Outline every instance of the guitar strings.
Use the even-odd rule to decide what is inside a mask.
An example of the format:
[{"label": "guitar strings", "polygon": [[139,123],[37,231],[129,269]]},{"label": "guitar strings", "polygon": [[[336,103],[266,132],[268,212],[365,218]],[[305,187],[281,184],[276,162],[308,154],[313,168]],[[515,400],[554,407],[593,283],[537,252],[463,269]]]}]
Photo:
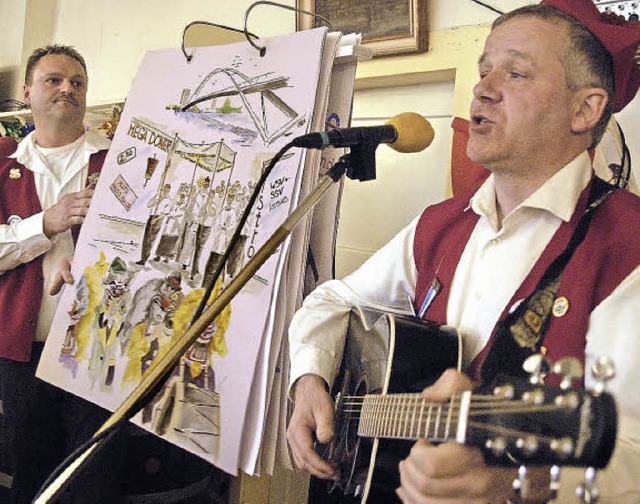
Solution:
[{"label": "guitar strings", "polygon": [[[491,414],[518,414],[544,412],[542,413],[558,411],[569,408],[565,406],[558,406],[554,405],[540,406],[531,405],[524,403],[520,407],[511,405],[501,408],[494,408],[470,409],[467,416],[471,417],[476,416],[485,416]],[[395,415],[414,412],[416,408],[388,408],[382,408],[383,412],[392,413]],[[363,410],[357,408],[349,409],[343,408],[341,411],[346,414],[351,415],[350,418],[357,419]],[[443,408],[441,408],[441,414],[449,414],[449,408]],[[457,413],[453,417],[457,417],[458,408],[450,408],[453,411]]]},{"label": "guitar strings", "polygon": [[[392,400],[396,401],[409,400],[422,400],[423,398],[422,393],[405,393],[395,394],[388,394],[390,395],[380,394],[371,394],[362,396],[358,395],[346,395],[342,396],[342,402],[353,402],[355,403],[359,402],[363,403],[366,400],[372,401],[383,400]],[[491,395],[472,395],[471,402],[496,401],[511,401],[510,399],[502,398]],[[456,394],[452,397],[459,398],[459,395]],[[445,403],[433,403],[436,404],[447,404]]]},{"label": "guitar strings", "polygon": [[[402,437],[412,439],[419,437],[429,437],[429,433],[433,429],[433,438],[446,440],[450,437],[449,433],[456,430],[460,417],[460,408],[455,401],[458,397],[454,395],[450,403],[426,403],[420,394],[400,394],[392,396],[345,396],[342,409],[347,421],[359,420],[366,401],[371,409],[369,413],[376,416],[373,420],[374,424],[367,427],[375,435],[383,438],[382,432],[391,432],[393,437]],[[492,414],[506,415],[556,411],[564,409],[573,409],[566,405],[539,405],[521,401],[514,401],[492,396],[475,396],[476,401],[472,400],[469,408],[468,417],[486,416]],[[469,422],[469,425],[479,430],[491,431],[512,436],[522,436],[530,433],[507,428],[497,425],[476,422]],[[552,437],[538,436],[540,440],[552,441]],[[422,432],[423,436],[418,435]]]},{"label": "guitar strings", "polygon": [[[345,413],[356,413],[360,412],[365,403],[385,409],[395,408],[412,410],[416,408],[448,408],[453,403],[421,402],[425,401],[420,394],[395,394],[391,396],[380,395],[374,396],[345,396],[340,402],[342,409]],[[540,405],[520,400],[516,401],[492,396],[472,396],[470,403],[470,414],[480,415],[495,412],[511,411],[516,412],[556,411],[564,409],[574,409],[567,405],[558,405],[554,404]]]},{"label": "guitar strings", "polygon": [[[503,404],[499,403],[491,404],[483,404],[479,406],[471,404],[468,416],[483,415],[494,413],[528,413],[558,411],[565,409],[574,409],[566,405],[538,405],[526,402],[512,402]],[[448,411],[449,406],[445,404],[435,403],[427,403],[423,406],[419,404],[409,405],[401,405],[378,403],[372,403],[373,407],[377,406],[385,411],[394,411],[394,413],[405,412],[411,412],[417,409],[432,407],[440,409],[442,411]],[[352,413],[356,414],[361,413],[364,403],[345,403],[341,411],[345,413]],[[453,411],[458,411],[459,407],[453,407]]]}]

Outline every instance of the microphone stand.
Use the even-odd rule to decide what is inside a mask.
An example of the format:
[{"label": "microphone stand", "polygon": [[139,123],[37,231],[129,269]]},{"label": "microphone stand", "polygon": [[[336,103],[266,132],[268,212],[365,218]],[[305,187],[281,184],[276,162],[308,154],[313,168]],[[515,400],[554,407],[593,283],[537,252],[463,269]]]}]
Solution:
[{"label": "microphone stand", "polygon": [[[345,154],[337,161],[318,182],[313,189],[285,220],[282,224],[230,282],[227,286],[203,313],[193,323],[185,333],[167,352],[164,356],[153,363],[138,385],[97,431],[94,438],[126,419],[130,419],[152,395],[163,382],[164,378],[175,368],[181,357],[266,261],[291,233],[295,225],[315,206],[326,191],[348,171],[351,178],[359,178],[350,161],[350,154]],[[76,475],[106,443],[113,433],[98,438],[46,487],[38,497],[34,500],[34,504],[46,504],[58,497]]]}]

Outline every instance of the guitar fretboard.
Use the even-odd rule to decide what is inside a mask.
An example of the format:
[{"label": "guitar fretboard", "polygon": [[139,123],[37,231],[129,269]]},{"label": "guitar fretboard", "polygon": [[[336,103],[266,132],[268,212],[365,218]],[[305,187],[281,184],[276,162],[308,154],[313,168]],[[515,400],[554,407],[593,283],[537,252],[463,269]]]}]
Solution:
[{"label": "guitar fretboard", "polygon": [[363,398],[358,429],[358,435],[362,437],[375,437],[414,440],[422,438],[438,442],[443,442],[460,436],[459,427],[461,423],[465,421],[468,412],[469,394],[465,393],[460,396],[454,395],[449,403],[435,403],[429,402],[420,394],[367,395]]}]

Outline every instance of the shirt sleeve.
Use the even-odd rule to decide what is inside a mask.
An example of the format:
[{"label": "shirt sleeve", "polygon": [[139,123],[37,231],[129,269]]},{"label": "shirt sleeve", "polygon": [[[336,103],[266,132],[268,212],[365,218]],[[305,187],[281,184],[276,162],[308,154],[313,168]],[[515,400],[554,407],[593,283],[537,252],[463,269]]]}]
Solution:
[{"label": "shirt sleeve", "polygon": [[51,249],[52,243],[45,235],[43,229],[43,222],[44,212],[39,213],[19,221],[0,225],[0,274],[12,269],[24,263],[27,263]]},{"label": "shirt sleeve", "polygon": [[392,240],[379,250],[357,270],[342,280],[331,280],[319,286],[306,298],[302,306],[294,316],[289,329],[291,371],[290,376],[290,387],[302,375],[312,373],[320,376],[331,386],[339,370],[350,313],[352,306],[366,306],[396,313],[407,313],[411,311],[417,275],[413,253],[413,241],[418,217],[413,222],[397,234]]},{"label": "shirt sleeve", "polygon": [[640,395],[637,388],[638,376],[637,372],[640,368],[640,311],[637,306],[640,299],[640,267],[638,267],[592,312],[587,334],[585,383],[588,388],[593,388],[595,382],[590,372],[591,364],[598,358],[604,356],[612,359],[616,370],[615,377],[607,383],[606,390],[614,395],[616,399],[618,415],[618,432],[614,456],[607,469],[601,472],[598,477],[598,485],[603,497],[601,502],[613,502],[620,504],[640,502],[640,411]]}]

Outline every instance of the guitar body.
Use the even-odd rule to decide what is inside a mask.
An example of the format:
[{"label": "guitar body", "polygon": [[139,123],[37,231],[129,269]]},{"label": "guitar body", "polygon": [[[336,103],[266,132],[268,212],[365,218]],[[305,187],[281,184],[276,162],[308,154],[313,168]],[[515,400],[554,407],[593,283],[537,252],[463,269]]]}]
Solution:
[{"label": "guitar body", "polygon": [[[398,463],[409,454],[414,439],[426,439],[437,443],[451,441],[481,449],[487,463],[494,465],[521,466],[561,465],[599,469],[606,467],[614,451],[617,431],[617,416],[615,400],[611,395],[599,390],[590,391],[571,389],[570,379],[560,386],[546,386],[538,376],[528,380],[498,375],[493,382],[454,395],[446,402],[429,402],[419,393],[423,388],[433,383],[447,367],[457,367],[459,343],[455,330],[410,317],[398,317],[378,311],[353,308],[340,373],[332,391],[335,402],[335,438],[330,444],[316,447],[321,456],[339,467],[341,480],[337,482],[311,480],[309,499],[310,504],[385,503],[399,502],[394,492],[399,485]],[[577,361],[558,360],[558,369],[574,369]],[[557,483],[550,491],[557,492]]]},{"label": "guitar body", "polygon": [[445,369],[457,366],[459,351],[458,337],[455,330],[413,317],[396,316],[378,310],[354,308],[351,314],[348,333],[341,369],[332,392],[338,404],[336,410],[336,436],[332,443],[318,448],[323,457],[339,464],[342,480],[338,483],[311,478],[309,497],[309,504],[386,503],[399,502],[394,491],[400,485],[398,463],[408,455],[414,441],[360,438],[357,434],[358,419],[349,417],[348,397],[372,394],[391,394],[401,392],[418,392],[435,381]]}]

